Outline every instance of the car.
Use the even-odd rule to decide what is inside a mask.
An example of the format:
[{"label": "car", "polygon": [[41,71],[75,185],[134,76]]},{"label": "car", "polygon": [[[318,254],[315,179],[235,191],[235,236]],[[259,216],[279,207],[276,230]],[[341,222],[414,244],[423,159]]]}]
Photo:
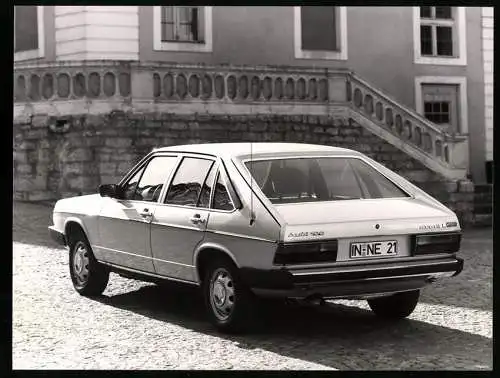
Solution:
[{"label": "car", "polygon": [[363,154],[349,149],[311,144],[258,142],[254,143],[215,143],[172,146],[154,149],[127,173],[119,183],[100,185],[99,193],[58,200],[53,211],[53,225],[48,228],[53,239],[69,248],[69,269],[74,289],[83,296],[99,296],[105,291],[111,271],[127,277],[153,282],[174,281],[197,286],[201,290],[211,322],[221,331],[234,332],[248,330],[262,301],[288,299],[309,302],[323,302],[328,299],[365,299],[376,315],[391,319],[401,319],[410,315],[417,305],[421,289],[436,280],[457,275],[463,268],[463,259],[457,257],[461,240],[461,228],[455,213],[405,179]]}]

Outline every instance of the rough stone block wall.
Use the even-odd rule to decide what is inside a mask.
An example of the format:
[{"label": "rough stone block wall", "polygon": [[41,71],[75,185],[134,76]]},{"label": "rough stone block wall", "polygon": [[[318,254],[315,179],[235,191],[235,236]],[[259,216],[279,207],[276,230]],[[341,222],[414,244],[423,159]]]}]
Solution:
[{"label": "rough stone block wall", "polygon": [[117,182],[132,166],[153,148],[162,146],[210,142],[269,141],[279,141],[322,144],[350,148],[364,153],[418,185],[457,212],[463,224],[472,222],[474,186],[468,182],[448,182],[417,161],[349,119],[320,116],[264,116],[260,115],[216,116],[203,115],[141,114],[114,112],[107,115],[84,115],[60,118],[39,116],[14,125],[14,200],[47,201],[82,194],[95,193],[100,184]]}]

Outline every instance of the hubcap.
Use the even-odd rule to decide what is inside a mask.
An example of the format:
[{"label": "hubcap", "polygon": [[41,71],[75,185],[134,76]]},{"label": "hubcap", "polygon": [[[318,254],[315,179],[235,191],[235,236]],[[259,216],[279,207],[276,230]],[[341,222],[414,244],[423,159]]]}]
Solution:
[{"label": "hubcap", "polygon": [[74,275],[79,284],[83,284],[87,282],[89,272],[88,268],[89,264],[89,255],[87,249],[83,243],[79,243],[76,248],[73,258],[73,269]]},{"label": "hubcap", "polygon": [[231,276],[227,270],[223,268],[218,268],[213,274],[210,283],[210,302],[215,315],[219,320],[226,320],[230,316],[234,306],[235,296],[233,281]]}]

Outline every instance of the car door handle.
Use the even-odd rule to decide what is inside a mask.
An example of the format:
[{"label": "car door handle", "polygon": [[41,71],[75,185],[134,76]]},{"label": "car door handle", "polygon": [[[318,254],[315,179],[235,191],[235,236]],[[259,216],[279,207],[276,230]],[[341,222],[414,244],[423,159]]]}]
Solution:
[{"label": "car door handle", "polygon": [[191,223],[196,224],[201,224],[205,223],[205,219],[201,218],[200,214],[195,214],[194,216],[190,218]]},{"label": "car door handle", "polygon": [[153,215],[149,210],[149,209],[145,208],[147,209],[145,209],[141,212],[138,213],[144,218],[148,218],[153,216]]}]

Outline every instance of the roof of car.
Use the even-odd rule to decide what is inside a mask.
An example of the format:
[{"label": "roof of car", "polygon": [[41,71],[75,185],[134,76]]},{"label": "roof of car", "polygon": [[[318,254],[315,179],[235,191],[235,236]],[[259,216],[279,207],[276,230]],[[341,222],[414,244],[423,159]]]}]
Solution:
[{"label": "roof of car", "polygon": [[357,153],[356,151],[344,148],[321,145],[297,143],[256,142],[252,143],[248,142],[241,142],[239,143],[211,143],[201,144],[179,145],[172,146],[155,149],[156,152],[184,152],[199,153],[229,157],[239,157],[249,155],[251,150],[253,155],[281,154],[288,153],[293,154],[297,153],[299,154],[304,153],[308,154],[313,153],[343,154],[350,153]]}]

